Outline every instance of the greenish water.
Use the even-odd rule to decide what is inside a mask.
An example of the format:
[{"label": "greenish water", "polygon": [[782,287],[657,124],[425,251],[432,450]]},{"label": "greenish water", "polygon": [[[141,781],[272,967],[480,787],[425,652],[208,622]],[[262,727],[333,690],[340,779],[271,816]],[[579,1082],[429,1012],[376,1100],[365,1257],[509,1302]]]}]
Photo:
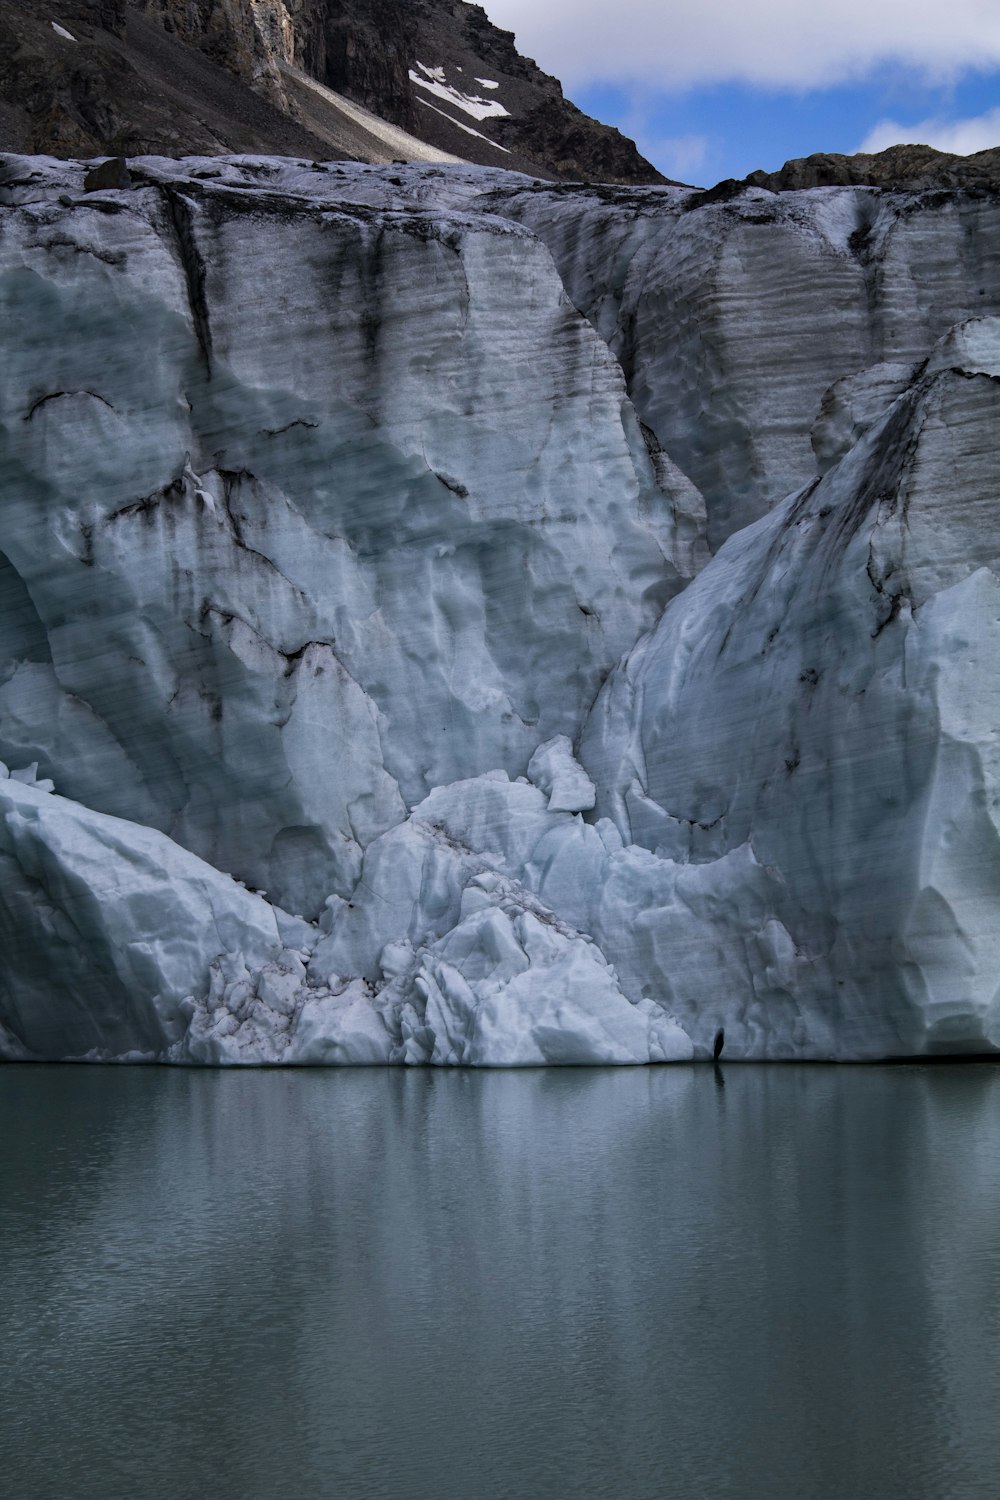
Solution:
[{"label": "greenish water", "polygon": [[220,1073],[142,1069],[0,1067],[0,1483],[10,1500],[327,1500],[482,1500],[545,1497],[936,1500],[1000,1497],[1000,1069],[979,1064],[889,1068],[752,1067],[478,1073],[363,1071]]}]

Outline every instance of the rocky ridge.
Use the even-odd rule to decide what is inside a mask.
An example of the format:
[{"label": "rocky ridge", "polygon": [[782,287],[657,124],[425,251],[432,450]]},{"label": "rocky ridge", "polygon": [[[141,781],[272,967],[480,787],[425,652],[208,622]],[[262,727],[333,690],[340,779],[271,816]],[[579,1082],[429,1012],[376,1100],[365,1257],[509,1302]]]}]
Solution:
[{"label": "rocky ridge", "polygon": [[772,191],[794,191],[816,187],[843,186],[864,186],[896,191],[923,192],[941,188],[954,188],[995,190],[1000,187],[1000,147],[982,151],[970,156],[959,156],[924,145],[905,144],[891,147],[879,153],[847,155],[822,153],[789,161],[777,172],[754,171],[739,185],[765,188]]}]

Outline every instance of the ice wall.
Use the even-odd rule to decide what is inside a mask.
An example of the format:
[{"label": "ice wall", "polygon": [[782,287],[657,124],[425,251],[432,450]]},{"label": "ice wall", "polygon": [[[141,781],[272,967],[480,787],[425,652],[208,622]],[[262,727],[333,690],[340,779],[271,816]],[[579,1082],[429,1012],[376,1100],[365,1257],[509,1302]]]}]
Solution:
[{"label": "ice wall", "polygon": [[664,189],[613,195],[598,187],[521,189],[514,182],[498,186],[491,199],[497,209],[532,227],[549,246],[570,295],[621,360],[638,414],[706,499],[712,550],[816,473],[812,431],[825,393],[833,383],[875,367],[920,361],[950,326],[970,315],[1000,314],[1000,200],[994,192],[896,192],[844,187],[777,193],[754,187],[723,197]]},{"label": "ice wall", "polygon": [[[79,171],[9,166],[0,292],[5,348],[1,377],[4,592],[32,639],[29,651],[12,642],[0,755],[36,760],[60,788],[100,809],[156,826],[205,858],[313,916],[330,891],[351,892],[365,845],[436,784],[500,766],[521,773],[539,742],[558,732],[575,736],[607,670],[692,572],[613,358],[570,304],[543,245],[502,220],[401,206],[380,213],[343,199],[338,170],[307,169],[285,183],[277,166],[252,162],[222,178],[211,164],[134,163],[131,191],[81,193]],[[31,715],[31,697],[55,711]]]},{"label": "ice wall", "polygon": [[[770,889],[759,919],[780,934],[782,964],[748,965],[741,1002],[732,1001],[727,1043],[770,1054],[774,1036],[784,1029],[806,1055],[868,1056],[940,1050],[988,1050],[1000,1041],[1000,845],[998,841],[997,678],[1000,614],[1000,477],[995,456],[1000,407],[1000,320],[973,321],[946,338],[914,380],[839,464],[734,538],[612,676],[588,724],[581,755],[598,786],[598,810],[613,818],[623,838],[711,877],[711,870],[744,849],[768,874]],[[696,989],[678,1009],[682,1017],[705,1002]]]},{"label": "ice wall", "polygon": [[0,186],[0,734],[3,885],[0,1056],[134,1058],[188,1062],[639,1063],[707,1056],[724,1026],[727,1057],[861,1057],[991,1049],[998,1044],[997,543],[999,322],[982,314],[1000,299],[1000,226],[991,197],[840,189],[701,203],[675,189],[602,196],[473,169],[376,169],[248,159],[130,163],[132,188],[86,192],[82,165],[8,157]]}]

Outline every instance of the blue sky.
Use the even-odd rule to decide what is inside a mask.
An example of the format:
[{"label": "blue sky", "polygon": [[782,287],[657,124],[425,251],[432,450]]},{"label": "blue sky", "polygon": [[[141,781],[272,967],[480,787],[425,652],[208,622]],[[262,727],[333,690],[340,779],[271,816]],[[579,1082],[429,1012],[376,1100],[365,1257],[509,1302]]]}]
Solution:
[{"label": "blue sky", "polygon": [[562,79],[568,95],[589,113],[621,128],[666,175],[705,185],[761,167],[771,171],[790,158],[820,151],[876,150],[900,140],[918,140],[963,154],[1000,144],[1000,0],[827,0],[823,8],[797,0],[701,0],[696,7],[646,0],[484,0],[492,20],[516,32],[519,48]]},{"label": "blue sky", "polygon": [[[920,74],[889,68],[862,82],[806,91],[776,90],[735,82],[697,87],[680,94],[646,86],[584,83],[570,94],[579,107],[637,139],[644,152],[664,174],[704,185],[729,177],[741,177],[759,167],[773,171],[787,159],[822,151],[853,153],[863,146],[879,149],[909,134],[948,150],[980,149],[1000,142],[1000,72],[970,77],[945,87],[932,87]],[[992,129],[986,121],[992,110],[997,114]],[[985,133],[980,143],[977,135],[980,120]],[[954,138],[967,131],[969,140]]]}]

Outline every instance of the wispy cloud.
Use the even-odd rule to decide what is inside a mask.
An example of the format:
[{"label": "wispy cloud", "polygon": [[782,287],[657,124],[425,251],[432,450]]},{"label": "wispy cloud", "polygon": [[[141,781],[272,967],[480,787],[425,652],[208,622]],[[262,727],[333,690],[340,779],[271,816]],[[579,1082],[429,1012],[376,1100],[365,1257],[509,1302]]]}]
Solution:
[{"label": "wispy cloud", "polygon": [[639,145],[643,155],[656,164],[664,175],[681,181],[698,182],[709,157],[710,143],[708,136],[696,134],[667,137],[655,137],[644,133]]},{"label": "wispy cloud", "polygon": [[908,125],[891,119],[880,120],[867,135],[858,150],[865,152],[878,152],[892,145],[904,143],[918,143],[960,155],[968,155],[1000,146],[1000,106],[975,117],[955,120],[928,118]]},{"label": "wispy cloud", "polygon": [[666,5],[658,0],[570,0],[484,0],[493,21],[516,31],[519,47],[571,86],[597,81],[640,82],[661,89],[677,89],[735,80],[763,87],[803,90],[863,79],[877,68],[894,63],[919,70],[930,80],[943,82],[969,69],[1000,68],[1000,4],[992,0],[848,0],[752,0],[701,0],[698,5]]}]

